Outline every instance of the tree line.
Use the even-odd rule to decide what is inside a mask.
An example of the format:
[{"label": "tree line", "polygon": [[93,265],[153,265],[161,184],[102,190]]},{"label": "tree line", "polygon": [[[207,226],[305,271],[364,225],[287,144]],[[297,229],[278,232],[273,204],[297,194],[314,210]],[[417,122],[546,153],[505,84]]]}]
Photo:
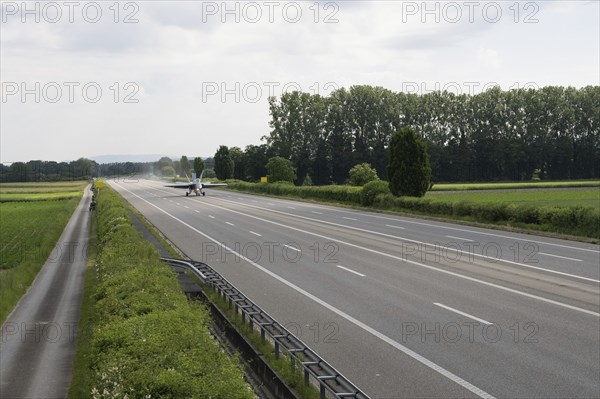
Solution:
[{"label": "tree line", "polygon": [[191,179],[191,173],[198,161],[202,162],[202,168],[198,174],[202,172],[202,169],[206,166],[204,177],[215,177],[214,170],[214,160],[210,158],[202,159],[198,157],[190,162],[186,156],[182,156],[180,160],[173,160],[166,156],[155,162],[120,162],[100,164],[93,160],[82,158],[69,162],[62,162],[33,160],[26,162],[14,162],[9,165],[0,164],[0,182],[31,182],[88,180],[94,177],[107,177],[138,178],[144,175],[151,175],[172,177],[176,175],[183,176],[188,175]]},{"label": "tree line", "polygon": [[313,94],[296,92],[286,93],[279,98],[269,98],[272,131],[265,138],[271,154],[292,160],[297,172],[297,185],[308,175],[314,184],[343,183],[353,165],[365,162],[372,164],[381,179],[388,179],[390,136],[403,127],[414,128],[428,143],[433,182],[512,180],[600,178],[600,86],[590,86],[579,89],[568,87],[550,87],[504,91],[497,87],[476,95],[458,95],[448,92],[433,92],[422,95],[393,92],[382,87],[353,86],[348,89],[338,89],[326,97]]},{"label": "tree line", "polygon": [[274,157],[282,157],[292,162],[296,172],[296,185],[302,185],[307,180],[316,185],[345,183],[353,166],[364,163],[372,164],[381,179],[388,180],[389,150],[391,135],[405,126],[416,130],[428,144],[432,182],[514,181],[600,178],[600,85],[580,88],[550,86],[537,89],[518,89],[502,91],[498,86],[476,95],[435,92],[420,95],[393,91],[380,87],[361,85],[336,90],[327,96],[292,91],[269,99],[270,133],[262,138],[265,144],[249,145],[244,148],[220,146],[214,157],[175,160],[165,157],[154,163],[120,163],[99,165],[83,158],[69,163],[33,161],[0,166],[0,181],[66,180],[100,176],[147,174],[170,176],[205,171],[204,177],[257,181],[267,174],[267,162]]},{"label": "tree line", "polygon": [[8,166],[0,163],[0,182],[29,182],[86,180],[97,175],[99,165],[94,161],[84,158],[79,158],[78,160],[67,162],[62,162],[33,160],[26,162],[13,162]]}]

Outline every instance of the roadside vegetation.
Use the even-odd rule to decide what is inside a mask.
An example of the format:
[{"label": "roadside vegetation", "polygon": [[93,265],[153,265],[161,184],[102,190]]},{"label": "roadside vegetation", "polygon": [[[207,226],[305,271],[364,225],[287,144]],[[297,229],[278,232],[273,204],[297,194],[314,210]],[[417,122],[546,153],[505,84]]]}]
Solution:
[{"label": "roadside vegetation", "polygon": [[498,190],[503,189],[510,190],[533,189],[538,189],[542,188],[546,189],[553,188],[567,188],[590,187],[600,187],[600,180],[573,180],[571,181],[541,181],[519,182],[469,183],[448,183],[434,184],[430,191],[452,191],[475,190]]},{"label": "roadside vegetation", "polygon": [[99,192],[94,219],[96,248],[91,249],[96,254],[86,286],[82,324],[86,328],[80,336],[77,361],[69,397],[74,398],[250,398],[254,396],[250,387],[245,383],[241,369],[235,358],[229,357],[208,332],[209,314],[205,308],[186,299],[171,268],[159,260],[159,251],[144,239],[131,223],[130,214],[123,199],[107,186]]},{"label": "roadside vegetation", "polygon": [[[0,322],[3,322],[30,285],[46,260],[51,256],[60,256],[60,249],[56,244],[82,195],[86,182],[80,181],[66,184],[33,183],[21,184],[0,184]],[[16,202],[15,197],[20,198]]]},{"label": "roadside vegetation", "polygon": [[600,189],[583,190],[579,189],[560,191],[546,189],[524,192],[517,190],[509,192],[478,191],[466,191],[447,193],[429,193],[423,197],[395,197],[390,192],[386,182],[371,182],[362,187],[342,185],[300,187],[284,183],[252,183],[236,181],[228,181],[228,189],[261,194],[345,204],[353,206],[364,206],[374,209],[422,215],[429,215],[456,220],[508,226],[600,239]]}]

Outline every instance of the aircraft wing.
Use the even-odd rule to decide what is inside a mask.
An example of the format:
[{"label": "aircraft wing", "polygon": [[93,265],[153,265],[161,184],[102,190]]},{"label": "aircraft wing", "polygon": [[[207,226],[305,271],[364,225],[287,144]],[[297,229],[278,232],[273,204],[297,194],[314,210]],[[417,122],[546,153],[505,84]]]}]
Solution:
[{"label": "aircraft wing", "polygon": [[179,184],[165,185],[164,187],[174,188],[187,189],[193,188],[194,184],[192,183],[177,183]]},{"label": "aircraft wing", "polygon": [[225,183],[203,183],[205,182],[201,183],[203,188],[209,188],[218,187],[227,186],[227,184]]}]

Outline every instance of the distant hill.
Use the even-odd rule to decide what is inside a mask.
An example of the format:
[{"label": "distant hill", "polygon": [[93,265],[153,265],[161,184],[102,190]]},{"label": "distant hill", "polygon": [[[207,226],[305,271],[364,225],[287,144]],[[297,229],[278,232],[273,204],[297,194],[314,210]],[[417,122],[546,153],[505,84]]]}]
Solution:
[{"label": "distant hill", "polygon": [[[161,157],[166,156],[161,154],[133,154],[129,155],[103,155],[93,156],[88,158],[95,161],[99,164],[117,163],[130,162],[153,162],[158,161]],[[175,159],[179,159],[179,157],[169,157]]]}]

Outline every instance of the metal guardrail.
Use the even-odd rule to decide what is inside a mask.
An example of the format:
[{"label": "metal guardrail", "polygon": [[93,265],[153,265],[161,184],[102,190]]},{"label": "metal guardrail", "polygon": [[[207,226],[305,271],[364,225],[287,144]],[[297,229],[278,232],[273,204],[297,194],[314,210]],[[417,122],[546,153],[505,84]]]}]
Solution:
[{"label": "metal guardrail", "polygon": [[298,365],[302,366],[304,377],[304,383],[307,387],[313,381],[319,388],[320,398],[324,399],[328,396],[338,398],[371,399],[333,367],[319,356],[299,339],[273,318],[250,300],[228,281],[208,265],[204,263],[193,261],[188,261],[166,258],[160,258],[174,266],[183,267],[191,271],[206,284],[213,288],[228,304],[230,309],[235,309],[236,314],[241,314],[242,322],[249,325],[253,329],[260,332],[261,339],[264,344],[267,339],[273,343],[276,358],[280,358],[283,351],[288,354],[293,369]]}]

